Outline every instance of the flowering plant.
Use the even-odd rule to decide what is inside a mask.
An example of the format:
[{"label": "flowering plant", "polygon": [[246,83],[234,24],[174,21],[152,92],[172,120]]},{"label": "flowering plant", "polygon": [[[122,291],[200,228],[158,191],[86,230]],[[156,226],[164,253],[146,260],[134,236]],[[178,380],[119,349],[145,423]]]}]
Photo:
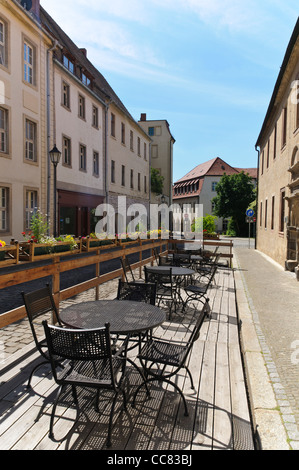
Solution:
[{"label": "flowering plant", "polygon": [[0,240],[0,247],[5,247],[6,245],[6,243],[4,241]]},{"label": "flowering plant", "polygon": [[61,236],[54,239],[56,243],[57,242],[64,242],[69,244],[71,250],[78,248],[78,246],[76,242],[72,236],[70,235],[64,235],[66,236]]}]

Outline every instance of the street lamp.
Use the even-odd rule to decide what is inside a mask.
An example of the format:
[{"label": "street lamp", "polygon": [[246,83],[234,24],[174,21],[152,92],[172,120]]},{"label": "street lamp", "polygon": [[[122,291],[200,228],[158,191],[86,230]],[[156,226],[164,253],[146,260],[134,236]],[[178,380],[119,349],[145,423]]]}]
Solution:
[{"label": "street lamp", "polygon": [[53,162],[54,170],[54,237],[58,236],[57,235],[57,231],[56,226],[57,221],[56,210],[57,210],[56,203],[56,191],[57,171],[57,166],[60,160],[61,156],[61,152],[57,149],[56,144],[55,144],[53,148],[49,153],[52,164]]}]

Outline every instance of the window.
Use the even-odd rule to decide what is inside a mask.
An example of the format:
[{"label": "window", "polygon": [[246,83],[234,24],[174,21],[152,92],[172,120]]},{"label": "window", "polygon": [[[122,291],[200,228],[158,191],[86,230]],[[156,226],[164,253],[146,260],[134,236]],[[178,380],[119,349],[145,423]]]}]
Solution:
[{"label": "window", "polygon": [[83,171],[86,171],[87,167],[86,163],[86,148],[84,145],[80,144],[79,151],[79,169]]},{"label": "window", "polygon": [[130,188],[133,189],[134,189],[134,174],[133,169],[131,169],[130,174]]},{"label": "window", "polygon": [[216,187],[218,183],[216,182],[212,182],[212,191],[215,192],[216,191]]},{"label": "window", "polygon": [[144,191],[146,194],[147,190],[147,178],[145,174],[144,179]]},{"label": "window", "polygon": [[269,164],[270,152],[270,140],[268,140],[267,147],[267,168],[269,168]]},{"label": "window", "polygon": [[63,82],[62,87],[62,105],[69,109],[70,109],[70,86],[65,82]]},{"label": "window", "polygon": [[99,176],[99,153],[95,151],[93,153],[93,172],[94,176]]},{"label": "window", "polygon": [[0,107],[0,152],[3,153],[7,153],[9,152],[8,145],[8,111],[5,109]]},{"label": "window", "polygon": [[0,186],[0,232],[7,232],[9,229],[9,188]]},{"label": "window", "polygon": [[265,203],[265,211],[264,226],[266,230],[267,227],[267,209],[268,201],[266,198]]},{"label": "window", "polygon": [[284,232],[285,224],[285,189],[283,188],[280,193],[280,209],[279,226],[279,230],[280,232]]},{"label": "window", "polygon": [[138,137],[137,140],[137,153],[139,157],[141,154],[141,144],[140,137]]},{"label": "window", "polygon": [[261,175],[263,174],[264,168],[264,149],[261,156]]},{"label": "window", "polygon": [[35,50],[33,46],[26,41],[24,41],[24,81],[31,85],[35,85]]},{"label": "window", "polygon": [[111,183],[115,183],[115,161],[113,160],[111,160]]},{"label": "window", "polygon": [[74,74],[74,63],[65,55],[63,55],[63,64],[70,72]]},{"label": "window", "polygon": [[263,214],[262,209],[263,209],[262,202],[260,204],[260,227],[262,227]]},{"label": "window", "polygon": [[144,160],[147,160],[147,145],[148,144],[144,143]]},{"label": "window", "polygon": [[274,129],[274,138],[273,155],[273,159],[277,158],[276,157],[277,145],[277,124],[276,122]]},{"label": "window", "polygon": [[78,109],[79,116],[81,119],[85,119],[85,98],[81,95],[79,95],[79,111]]},{"label": "window", "polygon": [[86,74],[82,72],[81,74],[81,78],[82,82],[84,85],[89,86],[91,82],[91,81]]},{"label": "window", "polygon": [[122,165],[121,176],[121,185],[124,186],[125,186],[125,167],[126,166]]},{"label": "window", "polygon": [[36,124],[31,121],[27,119],[26,118],[25,125],[25,159],[29,161],[35,162],[37,161],[36,142]]},{"label": "window", "polygon": [[275,210],[275,196],[272,196],[272,203],[271,220],[271,230],[274,230],[274,226]]},{"label": "window", "polygon": [[130,134],[130,150],[133,151],[134,149],[133,136],[133,132],[131,129]]},{"label": "window", "polygon": [[283,148],[286,144],[287,136],[287,108],[286,106],[283,110],[282,117],[283,121],[282,122],[282,146]]},{"label": "window", "polygon": [[123,123],[121,123],[121,143],[124,144],[125,144],[125,124]]},{"label": "window", "polygon": [[111,115],[111,136],[115,137],[115,116],[112,112]]},{"label": "window", "polygon": [[99,124],[98,115],[98,109],[97,107],[93,105],[92,110],[92,123],[93,127],[98,128]]},{"label": "window", "polygon": [[155,128],[153,127],[149,127],[148,130],[148,135],[150,136],[154,136],[154,134]]},{"label": "window", "polygon": [[26,194],[25,213],[25,231],[30,230],[30,225],[32,214],[37,208],[38,206],[38,195],[37,191],[33,190],[26,190]]},{"label": "window", "polygon": [[157,145],[153,145],[151,146],[152,154],[152,158],[158,158],[158,147]]},{"label": "window", "polygon": [[8,40],[7,39],[7,24],[1,18],[0,20],[0,65],[7,67],[8,67],[7,44]]},{"label": "window", "polygon": [[138,173],[138,191],[142,190],[141,189],[141,175],[142,174]]},{"label": "window", "polygon": [[63,161],[62,159],[62,164],[70,167],[71,165],[71,141],[69,138],[65,137],[63,137],[63,148],[62,155]]}]

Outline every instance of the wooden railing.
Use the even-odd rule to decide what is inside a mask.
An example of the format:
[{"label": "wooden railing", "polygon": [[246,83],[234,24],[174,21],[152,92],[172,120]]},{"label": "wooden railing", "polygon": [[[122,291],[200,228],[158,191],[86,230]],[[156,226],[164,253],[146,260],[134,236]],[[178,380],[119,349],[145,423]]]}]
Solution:
[{"label": "wooden railing", "polygon": [[[123,276],[122,268],[109,272],[105,274],[101,274],[100,269],[101,263],[115,259],[119,259],[129,255],[139,253],[139,261],[131,265],[133,269],[139,268],[141,274],[142,266],[154,262],[154,248],[159,248],[160,254],[165,254],[169,251],[174,251],[177,245],[182,244],[191,243],[194,241],[180,240],[168,240],[155,239],[151,240],[138,240],[134,243],[125,244],[115,247],[104,246],[95,250],[87,256],[78,255],[73,259],[61,259],[64,255],[62,252],[61,256],[55,256],[50,260],[50,264],[39,266],[33,266],[24,269],[24,264],[19,265],[22,269],[7,273],[1,274],[0,268],[0,290],[23,283],[52,276],[52,289],[57,307],[59,307],[59,302],[63,301],[92,288],[95,288],[95,299],[99,298],[99,286],[106,282]],[[74,285],[63,290],[60,290],[60,275],[71,270],[87,267],[95,264],[95,277],[81,283]],[[26,315],[25,307],[23,306],[0,314],[0,329],[10,324],[23,319]],[[204,240],[204,249],[212,249],[211,246],[228,247],[230,253],[222,253],[221,257],[228,258],[230,267],[231,266],[233,242],[229,241],[224,241]],[[151,250],[151,256],[143,260],[142,253],[147,250]]]},{"label": "wooden railing", "polygon": [[[159,248],[163,254],[168,251],[168,240],[156,239],[158,240],[139,240],[134,244],[132,243],[109,249],[109,245],[97,249],[94,253],[89,256],[78,256],[73,259],[62,260],[63,254],[52,258],[50,264],[43,266],[34,266],[27,269],[18,270],[0,275],[0,290],[9,287],[17,285],[22,283],[52,276],[52,289],[57,307],[59,306],[59,302],[70,298],[91,288],[95,288],[95,297],[97,300],[99,293],[99,286],[104,283],[122,276],[123,272],[121,268],[105,274],[100,274],[100,266],[102,262],[124,257],[135,253],[139,253],[139,262],[132,264],[133,269],[139,268],[141,273],[142,266],[153,262],[154,258],[153,248]],[[95,277],[91,279],[60,291],[60,275],[65,272],[85,267],[95,265]],[[25,306],[21,306],[13,310],[8,311],[0,315],[0,328],[20,320],[26,316]],[[147,250],[151,250],[151,257],[142,260],[142,253]],[[100,252],[105,250],[105,254]]]}]

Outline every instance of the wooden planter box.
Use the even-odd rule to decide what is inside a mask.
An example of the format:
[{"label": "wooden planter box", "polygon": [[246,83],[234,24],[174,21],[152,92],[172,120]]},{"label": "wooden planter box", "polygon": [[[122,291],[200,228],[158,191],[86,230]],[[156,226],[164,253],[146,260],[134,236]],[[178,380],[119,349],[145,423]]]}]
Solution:
[{"label": "wooden planter box", "polygon": [[112,248],[117,246],[117,241],[114,239],[103,239],[103,240],[87,237],[84,239],[82,239],[82,250],[85,251],[89,252],[98,250],[100,248]]},{"label": "wooden planter box", "polygon": [[17,264],[19,261],[19,245],[20,244],[16,243],[15,244],[7,245],[4,247],[0,247],[0,267],[9,266],[7,265]]},{"label": "wooden planter box", "polygon": [[206,240],[219,240],[219,234],[203,234],[203,239]]},{"label": "wooden planter box", "polygon": [[81,240],[76,240],[76,244],[77,244],[79,248],[71,250],[71,245],[66,242],[58,242],[55,245],[39,244],[32,242],[21,242],[20,245],[19,259],[22,261],[28,261],[32,262],[38,260],[50,258],[57,256],[73,255],[81,252],[82,246]]}]

